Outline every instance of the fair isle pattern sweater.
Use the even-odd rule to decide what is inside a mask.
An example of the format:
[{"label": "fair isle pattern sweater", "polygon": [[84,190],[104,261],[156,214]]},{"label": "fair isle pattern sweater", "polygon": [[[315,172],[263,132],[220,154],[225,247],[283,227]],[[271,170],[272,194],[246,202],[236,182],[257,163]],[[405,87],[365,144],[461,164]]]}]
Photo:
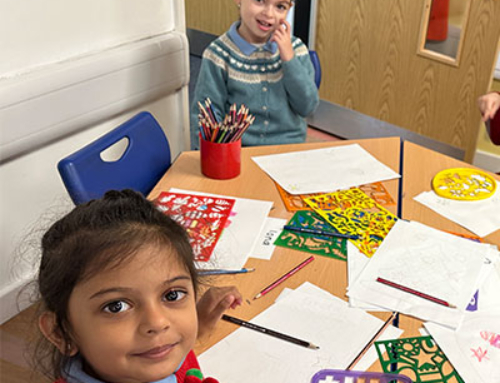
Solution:
[{"label": "fair isle pattern sweater", "polygon": [[304,117],[312,113],[319,103],[318,91],[314,81],[314,69],[310,60],[308,49],[299,38],[292,37],[292,44],[294,51],[294,58],[287,62],[282,62],[275,43],[267,43],[265,47],[256,47],[243,40],[236,30],[240,22],[235,22],[230,30],[211,43],[204,52],[191,110],[191,148],[199,149],[198,101],[203,103],[207,96],[211,101],[219,118],[223,118],[233,103],[239,108],[242,103],[249,108],[250,114],[255,115],[255,123],[243,134],[242,142],[244,146],[296,143],[304,142],[306,135],[306,124]]}]

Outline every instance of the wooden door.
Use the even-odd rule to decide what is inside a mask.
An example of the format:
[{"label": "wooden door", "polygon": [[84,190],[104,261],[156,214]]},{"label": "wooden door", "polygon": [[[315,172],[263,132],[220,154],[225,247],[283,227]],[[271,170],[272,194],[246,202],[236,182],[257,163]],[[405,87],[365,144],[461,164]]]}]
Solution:
[{"label": "wooden door", "polygon": [[186,24],[187,28],[193,29],[219,36],[229,29],[230,25],[239,18],[238,8],[233,0],[185,0],[186,18]]},{"label": "wooden door", "polygon": [[459,65],[452,65],[417,53],[420,42],[420,33],[425,7],[429,5],[427,0],[317,0],[316,42],[315,47],[324,69],[320,97],[324,99],[465,150],[466,161],[471,162],[475,151],[480,123],[480,117],[475,100],[489,89],[497,55],[500,30],[500,0],[471,0],[467,25],[464,32]]}]

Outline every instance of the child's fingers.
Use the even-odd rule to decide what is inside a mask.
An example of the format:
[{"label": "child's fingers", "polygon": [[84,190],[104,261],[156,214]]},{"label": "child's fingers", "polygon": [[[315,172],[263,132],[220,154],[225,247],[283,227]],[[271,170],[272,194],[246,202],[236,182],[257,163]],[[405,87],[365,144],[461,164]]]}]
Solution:
[{"label": "child's fingers", "polygon": [[287,32],[287,34],[290,34],[291,32],[291,24],[286,20],[282,20],[282,22],[280,24],[280,29]]}]

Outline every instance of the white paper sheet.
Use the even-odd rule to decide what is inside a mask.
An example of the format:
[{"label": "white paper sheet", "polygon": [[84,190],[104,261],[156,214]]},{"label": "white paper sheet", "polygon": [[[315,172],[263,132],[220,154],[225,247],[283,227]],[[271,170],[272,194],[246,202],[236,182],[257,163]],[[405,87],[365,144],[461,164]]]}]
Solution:
[{"label": "white paper sheet", "polygon": [[255,162],[272,178],[290,194],[303,194],[329,192],[361,185],[400,177],[400,175],[376,159],[358,144],[280,154],[251,157]]},{"label": "white paper sheet", "polygon": [[259,259],[270,260],[274,251],[275,247],[274,242],[283,230],[283,226],[284,226],[288,220],[284,219],[268,217],[265,222],[263,227],[259,235],[256,240],[250,253],[250,257]]},{"label": "white paper sheet", "polygon": [[479,290],[478,311],[474,312],[467,312],[460,327],[455,331],[433,323],[424,323],[425,327],[433,337],[464,381],[468,383],[500,383],[500,262],[497,261],[488,277]]},{"label": "white paper sheet", "polygon": [[[356,280],[370,260],[365,254],[361,253],[357,247],[349,241],[347,241],[347,258],[348,284],[347,291],[349,291],[349,286],[354,285]],[[349,303],[350,307],[354,307],[366,310],[367,311],[377,311],[379,312],[388,311],[387,309],[364,302],[351,297],[349,297]]]},{"label": "white paper sheet", "polygon": [[228,220],[230,222],[222,233],[219,239],[212,255],[208,262],[197,262],[197,268],[202,269],[220,268],[221,269],[238,269],[243,267],[249,256],[255,241],[261,230],[272,207],[273,202],[248,199],[218,195],[202,192],[172,188],[171,191],[200,195],[204,195],[226,197],[235,199],[231,215]]},{"label": "white paper sheet", "polygon": [[[348,296],[422,319],[440,323],[453,328],[457,328],[463,316],[464,311],[476,290],[478,278],[486,257],[494,251],[490,245],[479,243],[437,230],[419,223],[398,220],[384,240],[377,251],[348,292]],[[443,300],[458,307],[455,309],[443,306],[417,296],[375,281],[379,277],[383,278],[401,285]]]},{"label": "white paper sheet", "polygon": [[[442,326],[432,323],[426,323],[425,326],[461,377],[466,383],[500,383],[500,311],[497,315],[491,314],[467,313],[460,329],[456,332]],[[491,341],[496,342],[491,345]]]},{"label": "white paper sheet", "polygon": [[500,185],[497,181],[497,187],[495,193],[490,198],[476,201],[457,201],[441,197],[432,191],[424,192],[413,198],[418,202],[428,207],[441,215],[471,231],[481,237],[485,237],[500,228]]},{"label": "white paper sheet", "polygon": [[[199,357],[199,362],[205,375],[215,377],[222,382],[255,383],[270,383],[309,382],[312,376],[318,371],[325,368],[345,368],[384,323],[380,320],[361,310],[349,308],[347,303],[336,297],[301,292],[299,288],[280,299],[268,309],[252,319],[252,322],[311,342],[321,347],[319,350],[308,349],[244,328],[239,328]],[[391,338],[397,338],[401,331],[390,326]],[[220,363],[225,360],[230,363]]]}]

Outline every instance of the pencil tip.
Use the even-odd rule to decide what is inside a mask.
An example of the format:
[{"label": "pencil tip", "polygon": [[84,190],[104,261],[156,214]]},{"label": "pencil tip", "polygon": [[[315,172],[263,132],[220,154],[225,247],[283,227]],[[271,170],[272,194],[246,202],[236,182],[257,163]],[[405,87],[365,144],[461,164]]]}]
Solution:
[{"label": "pencil tip", "polygon": [[320,347],[313,344],[309,344],[309,348],[311,349],[315,349],[316,350],[320,348]]},{"label": "pencil tip", "polygon": [[261,294],[259,293],[256,295],[255,295],[253,299],[255,300],[261,297]]}]

